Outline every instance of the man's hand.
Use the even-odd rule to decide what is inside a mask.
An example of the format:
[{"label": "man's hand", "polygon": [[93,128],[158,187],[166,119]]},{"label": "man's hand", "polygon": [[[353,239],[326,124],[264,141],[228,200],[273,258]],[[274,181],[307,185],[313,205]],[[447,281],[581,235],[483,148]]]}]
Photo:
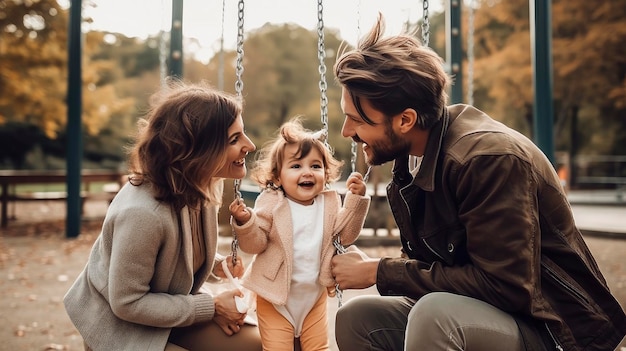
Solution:
[{"label": "man's hand", "polygon": [[332,259],[332,266],[331,271],[333,276],[338,284],[340,289],[362,289],[367,288],[375,284],[378,266],[380,258],[370,258],[363,252],[354,246],[350,246],[347,253],[335,255]]}]

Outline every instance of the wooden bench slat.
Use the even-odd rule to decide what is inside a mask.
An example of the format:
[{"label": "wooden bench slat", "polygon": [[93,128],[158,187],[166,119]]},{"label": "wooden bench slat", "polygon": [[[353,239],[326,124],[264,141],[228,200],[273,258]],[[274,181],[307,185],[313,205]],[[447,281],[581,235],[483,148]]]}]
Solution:
[{"label": "wooden bench slat", "polygon": [[[9,200],[14,201],[27,201],[50,200],[67,200],[67,192],[26,192],[24,193],[20,193],[9,196]],[[81,192],[80,196],[83,200],[88,196],[88,192]]]}]

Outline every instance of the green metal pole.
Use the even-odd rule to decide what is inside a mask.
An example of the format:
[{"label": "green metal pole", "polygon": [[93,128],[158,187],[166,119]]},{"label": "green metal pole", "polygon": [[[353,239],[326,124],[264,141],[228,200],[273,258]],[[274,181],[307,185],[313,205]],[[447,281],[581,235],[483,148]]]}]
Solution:
[{"label": "green metal pole", "polygon": [[80,234],[81,211],[81,199],[80,195],[81,177],[82,143],[82,128],[81,121],[82,99],[82,76],[81,72],[82,36],[81,30],[82,14],[82,0],[72,0],[70,8],[68,55],[68,59],[67,118],[67,174],[66,178],[67,188],[66,238],[75,238]]},{"label": "green metal pole", "polygon": [[170,36],[170,75],[180,78],[182,78],[183,70],[183,48],[182,42],[183,34],[182,36],[183,20],[183,0],[172,0],[172,22]]},{"label": "green metal pole", "polygon": [[552,34],[551,25],[551,0],[530,0],[530,14],[531,18],[530,23],[533,75],[534,98],[533,117],[534,121],[533,128],[533,137],[535,142],[553,164],[554,166],[555,162],[553,135],[553,79],[551,41]]},{"label": "green metal pole", "polygon": [[447,50],[447,61],[450,66],[450,74],[453,76],[454,82],[451,88],[451,102],[454,104],[463,102],[463,80],[462,57],[463,48],[461,40],[462,37],[461,32],[461,0],[451,0],[447,2],[446,16]]}]

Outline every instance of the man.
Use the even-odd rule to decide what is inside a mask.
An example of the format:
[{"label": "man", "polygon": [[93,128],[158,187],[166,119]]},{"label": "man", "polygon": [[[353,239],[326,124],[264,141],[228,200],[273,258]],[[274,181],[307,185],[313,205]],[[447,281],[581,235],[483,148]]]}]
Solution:
[{"label": "man", "polygon": [[438,55],[407,34],[383,39],[384,23],[381,15],[377,23],[356,49],[340,56],[335,66],[335,75],[343,90],[341,105],[346,117],[341,134],[362,143],[366,161],[373,166],[394,160],[393,179],[387,187],[388,200],[401,235],[402,255],[397,258],[372,259],[356,248],[333,258],[333,274],[341,289],[365,288],[375,284],[381,296],[363,296],[349,300],[337,313],[335,335],[341,350],[614,350],[626,332],[626,319],[623,309],[611,294],[604,279],[574,222],[572,212],[555,170],[547,158],[528,138],[496,121],[472,106],[460,105],[446,106],[448,79]]}]

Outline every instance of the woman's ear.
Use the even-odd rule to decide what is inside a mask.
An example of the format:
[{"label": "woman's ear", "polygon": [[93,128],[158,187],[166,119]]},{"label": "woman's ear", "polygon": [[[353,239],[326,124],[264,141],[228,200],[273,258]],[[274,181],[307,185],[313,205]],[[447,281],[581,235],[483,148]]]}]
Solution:
[{"label": "woman's ear", "polygon": [[414,109],[410,108],[408,108],[401,112],[400,117],[399,131],[402,133],[406,133],[413,129],[415,125],[417,122],[417,117],[418,117],[417,113]]}]

